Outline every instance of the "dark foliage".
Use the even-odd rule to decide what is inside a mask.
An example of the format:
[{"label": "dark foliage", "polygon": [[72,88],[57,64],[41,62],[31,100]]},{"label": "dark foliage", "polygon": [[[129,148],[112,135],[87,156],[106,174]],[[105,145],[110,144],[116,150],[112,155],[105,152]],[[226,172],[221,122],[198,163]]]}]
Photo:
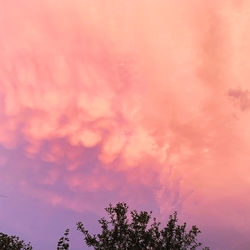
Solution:
[{"label": "dark foliage", "polygon": [[69,248],[69,240],[68,236],[69,232],[69,229],[66,229],[66,230],[63,237],[60,238],[58,242],[57,249],[58,250],[68,250]]},{"label": "dark foliage", "polygon": [[[84,236],[84,240],[89,247],[93,247],[97,250],[164,250],[194,250],[201,246],[201,243],[197,241],[197,235],[202,232],[194,225],[188,232],[186,228],[186,222],[182,225],[178,225],[177,213],[170,215],[169,220],[164,228],[160,229],[161,223],[156,221],[156,218],[151,219],[152,212],[141,211],[139,214],[136,210],[130,212],[130,220],[128,217],[128,207],[126,203],[118,203],[114,208],[110,203],[109,207],[105,209],[109,216],[109,220],[102,218],[99,221],[102,231],[100,234],[92,235],[86,230],[82,222],[77,222],[77,229],[82,232]],[[207,246],[204,250],[208,250]]]},{"label": "dark foliage", "polygon": [[19,237],[15,236],[10,236],[6,234],[2,233],[0,233],[0,249],[3,250],[32,250],[32,247],[29,242],[28,244],[24,243],[24,241],[19,239]]}]

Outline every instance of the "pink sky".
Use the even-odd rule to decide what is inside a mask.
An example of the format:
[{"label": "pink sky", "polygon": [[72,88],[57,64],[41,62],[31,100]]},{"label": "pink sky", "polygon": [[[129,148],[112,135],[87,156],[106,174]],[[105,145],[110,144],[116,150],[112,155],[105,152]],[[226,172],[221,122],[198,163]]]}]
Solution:
[{"label": "pink sky", "polygon": [[[0,231],[17,234],[32,242],[36,249],[54,249],[58,238],[67,226],[71,227],[80,218],[96,231],[95,221],[103,214],[103,210],[110,202],[125,201],[133,208],[154,210],[156,216],[165,220],[173,210],[178,210],[180,217],[190,224],[197,224],[203,232],[203,240],[214,249],[222,250],[229,249],[245,250],[249,247],[250,219],[250,170],[250,62],[250,1],[244,0],[199,1],[189,0],[166,1],[160,0],[93,0],[72,0],[0,1],[0,193],[9,196],[0,200]],[[39,234],[46,235],[45,243]]]}]

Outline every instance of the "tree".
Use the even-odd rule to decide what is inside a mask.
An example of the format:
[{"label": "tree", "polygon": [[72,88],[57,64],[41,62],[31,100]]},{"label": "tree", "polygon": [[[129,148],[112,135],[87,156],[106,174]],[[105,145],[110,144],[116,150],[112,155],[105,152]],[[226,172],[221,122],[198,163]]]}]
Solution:
[{"label": "tree", "polygon": [[58,242],[57,249],[58,250],[68,250],[69,248],[69,239],[68,237],[69,233],[69,229],[66,229],[66,230],[63,237],[60,238]]},{"label": "tree", "polygon": [[28,244],[24,243],[24,241],[19,239],[19,237],[15,236],[10,236],[6,234],[2,233],[0,233],[0,249],[3,250],[32,250],[32,247],[29,242]]},{"label": "tree", "polygon": [[[84,240],[89,247],[93,247],[97,250],[164,250],[194,250],[203,245],[197,241],[197,235],[202,232],[194,225],[188,232],[186,229],[186,222],[182,225],[178,225],[177,213],[175,211],[169,218],[169,220],[164,228],[160,229],[161,223],[156,221],[156,218],[151,219],[152,212],[141,211],[139,214],[136,210],[130,211],[130,220],[128,217],[128,207],[126,203],[117,203],[115,207],[110,204],[108,208],[105,209],[109,215],[109,219],[102,218],[98,221],[101,225],[102,233],[95,235],[91,235],[85,228],[82,222],[77,222],[77,229],[82,232],[84,236]],[[204,250],[208,250],[207,246]]]}]

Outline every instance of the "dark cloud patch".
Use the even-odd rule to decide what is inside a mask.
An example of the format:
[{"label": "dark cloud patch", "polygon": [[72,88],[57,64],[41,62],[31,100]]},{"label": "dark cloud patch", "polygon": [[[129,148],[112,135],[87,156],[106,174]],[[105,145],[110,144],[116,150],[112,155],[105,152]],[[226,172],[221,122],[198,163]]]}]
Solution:
[{"label": "dark cloud patch", "polygon": [[236,105],[240,107],[241,111],[246,111],[250,109],[250,92],[248,90],[234,89],[230,89],[228,92],[228,96],[232,99],[235,104]]}]

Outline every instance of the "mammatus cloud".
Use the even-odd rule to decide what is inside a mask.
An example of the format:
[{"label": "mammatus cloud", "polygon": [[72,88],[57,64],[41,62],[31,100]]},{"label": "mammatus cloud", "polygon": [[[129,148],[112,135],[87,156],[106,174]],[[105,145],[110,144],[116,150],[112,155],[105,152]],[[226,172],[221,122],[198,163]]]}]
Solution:
[{"label": "mammatus cloud", "polygon": [[[237,89],[249,89],[248,59],[250,54],[248,29],[249,3],[243,0],[240,6],[233,1],[211,1],[205,5],[192,1],[175,2],[165,1],[112,1],[108,4],[103,1],[66,1],[6,2],[0,2],[0,87],[0,144],[10,150],[22,150],[26,162],[29,158],[37,160],[35,167],[28,163],[19,164],[21,175],[20,186],[30,194],[55,204],[62,204],[72,209],[91,209],[91,201],[82,205],[77,194],[91,192],[99,199],[98,192],[115,192],[124,197],[131,197],[131,189],[144,199],[142,187],[151,189],[162,211],[178,208],[208,224],[211,217],[216,219],[226,227],[235,226],[239,231],[246,230],[246,220],[250,202],[248,198],[250,183],[248,166],[250,161],[249,152],[250,146],[248,104],[248,93]],[[232,98],[238,100],[241,110],[236,110]],[[9,160],[1,157],[1,167]],[[30,179],[31,174],[34,178],[34,184]],[[55,187],[59,182],[63,187]]]}]

